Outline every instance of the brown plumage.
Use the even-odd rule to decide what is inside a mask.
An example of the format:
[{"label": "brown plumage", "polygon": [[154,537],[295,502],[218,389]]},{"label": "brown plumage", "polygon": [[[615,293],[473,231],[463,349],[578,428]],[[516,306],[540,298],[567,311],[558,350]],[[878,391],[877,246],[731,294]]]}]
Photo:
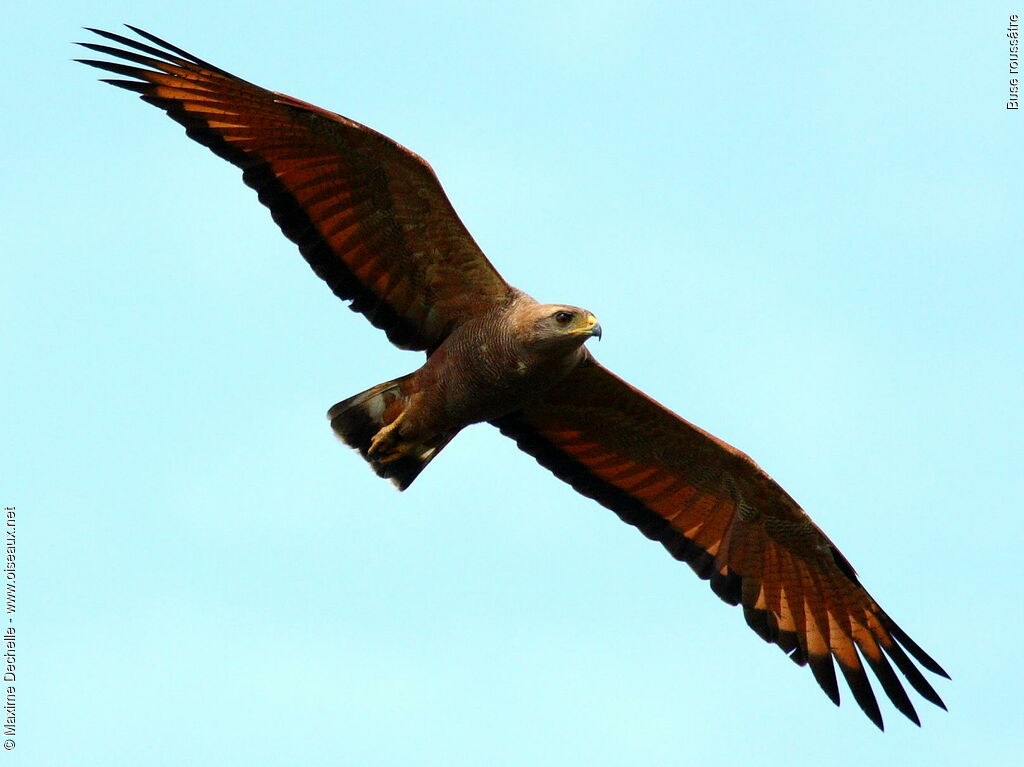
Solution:
[{"label": "brown plumage", "polygon": [[861,585],[851,565],[790,496],[744,454],[689,423],[601,367],[582,344],[601,330],[592,314],[575,306],[540,304],[506,283],[475,244],[425,161],[379,133],[346,118],[242,80],[132,26],[147,43],[99,30],[91,31],[125,48],[82,42],[86,48],[127,61],[82,60],[119,76],[105,81],[136,92],[184,126],[189,136],[243,170],[243,177],[321,278],[401,348],[426,351],[428,359],[418,370],[338,403],[328,413],[336,433],[365,457],[376,472],[404,490],[448,441],[469,424],[488,420],[562,480],[607,507],[686,562],[729,604],[742,604],[747,623],[765,640],[776,644],[799,665],[809,665],[820,686],[838,705],[839,691],[833,661],[837,662],[858,704],[879,728],[883,720],[864,666],[868,665],[897,709],[918,724],[916,711],[890,661],[920,695],[944,709],[942,701],[915,663],[944,677],[945,671],[892,621]]}]

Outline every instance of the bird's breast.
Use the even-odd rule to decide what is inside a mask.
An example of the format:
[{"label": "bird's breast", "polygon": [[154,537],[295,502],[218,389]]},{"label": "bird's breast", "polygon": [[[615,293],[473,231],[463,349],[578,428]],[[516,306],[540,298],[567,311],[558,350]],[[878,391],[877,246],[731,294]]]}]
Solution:
[{"label": "bird's breast", "polygon": [[583,358],[578,349],[564,357],[542,358],[530,355],[499,329],[470,326],[460,333],[453,334],[428,360],[419,373],[424,385],[433,391],[432,397],[451,426],[463,426],[480,421],[491,420],[515,411],[560,381]]}]

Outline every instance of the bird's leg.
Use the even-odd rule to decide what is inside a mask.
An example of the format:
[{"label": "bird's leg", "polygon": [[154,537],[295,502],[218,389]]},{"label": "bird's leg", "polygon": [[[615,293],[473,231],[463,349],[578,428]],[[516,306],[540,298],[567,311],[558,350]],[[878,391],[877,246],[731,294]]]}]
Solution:
[{"label": "bird's leg", "polygon": [[397,429],[405,418],[407,410],[403,410],[393,421],[382,428],[374,435],[367,451],[368,456],[382,463],[389,463],[401,457],[406,453],[402,449],[402,443],[396,444],[399,436]]}]

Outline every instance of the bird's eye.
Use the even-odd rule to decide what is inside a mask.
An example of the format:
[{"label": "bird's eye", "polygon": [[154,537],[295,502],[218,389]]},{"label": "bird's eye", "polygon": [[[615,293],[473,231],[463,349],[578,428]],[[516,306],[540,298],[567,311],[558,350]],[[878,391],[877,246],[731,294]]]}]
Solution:
[{"label": "bird's eye", "polygon": [[573,316],[571,312],[565,311],[558,311],[553,315],[556,322],[561,325],[566,325],[571,321]]}]

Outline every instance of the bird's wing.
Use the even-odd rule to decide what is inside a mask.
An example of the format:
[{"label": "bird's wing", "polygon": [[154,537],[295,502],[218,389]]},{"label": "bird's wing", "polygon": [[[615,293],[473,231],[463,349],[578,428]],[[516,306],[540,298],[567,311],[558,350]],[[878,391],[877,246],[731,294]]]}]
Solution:
[{"label": "bird's wing", "polygon": [[525,409],[492,422],[517,445],[581,493],[600,502],[650,538],[661,542],[674,557],[687,562],[726,603],[742,605],[747,622],[764,640],[775,643],[799,665],[809,665],[820,686],[837,705],[840,699],[833,661],[834,657],[862,710],[881,728],[882,718],[861,659],[870,667],[897,709],[919,725],[916,711],[886,656],[925,699],[945,708],[940,698],[908,655],[930,671],[947,676],[940,666],[901,630],[864,589],[847,560],[786,492],[744,454],[679,417],[588,358],[566,380]]},{"label": "bird's wing", "polygon": [[340,298],[352,300],[351,308],[362,313],[400,348],[430,350],[436,347],[460,320],[508,301],[514,292],[488,261],[454,211],[432,169],[422,158],[366,126],[293,98],[255,86],[145,32],[130,27],[153,45],[101,30],[89,30],[124,47],[81,42],[88,49],[127,61],[79,60],[120,76],[104,81],[137,92],[186,128],[187,135],[243,170],[244,181],[256,190],[284,233],[298,245],[304,257]]}]

